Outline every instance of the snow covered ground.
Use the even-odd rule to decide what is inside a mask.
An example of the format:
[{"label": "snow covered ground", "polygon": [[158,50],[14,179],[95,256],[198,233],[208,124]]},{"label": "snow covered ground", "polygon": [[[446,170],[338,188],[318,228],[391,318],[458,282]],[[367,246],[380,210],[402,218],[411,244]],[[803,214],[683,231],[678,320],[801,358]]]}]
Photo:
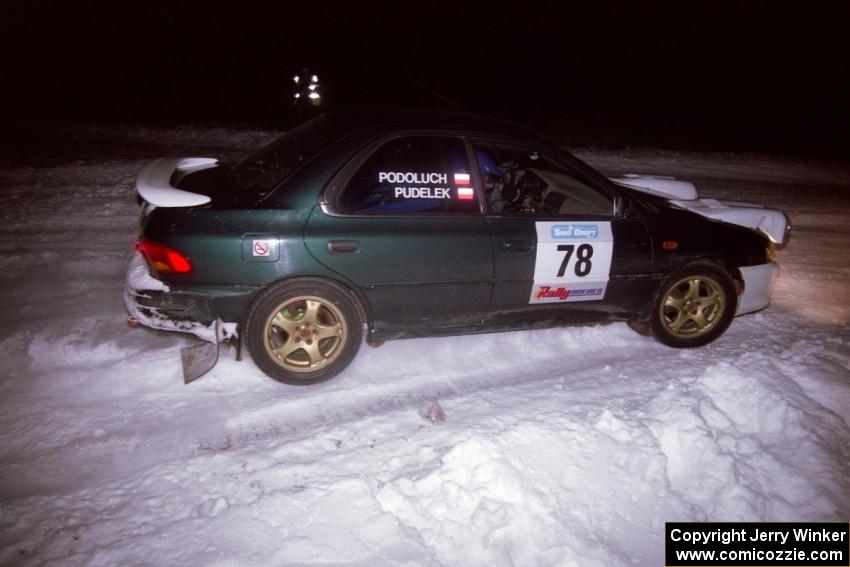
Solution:
[{"label": "snow covered ground", "polygon": [[[376,350],[364,346],[353,365],[334,381],[311,387],[286,387],[263,376],[250,361],[236,362],[231,349],[209,375],[186,387],[181,380],[179,349],[192,341],[182,336],[126,327],[121,281],[138,224],[132,181],[145,161],[163,155],[236,155],[269,137],[270,133],[220,128],[197,129],[81,128],[64,130],[51,144],[55,151],[0,159],[0,302],[3,318],[0,341],[0,565],[371,565],[662,565],[664,521],[849,520],[850,511],[850,166],[749,155],[580,149],[577,154],[609,174],[633,172],[670,174],[695,181],[704,196],[761,201],[790,212],[796,227],[789,247],[778,255],[783,268],[771,308],[736,320],[723,338],[703,349],[678,352],[632,332],[623,324],[391,342]],[[437,402],[445,420],[422,418]]]}]

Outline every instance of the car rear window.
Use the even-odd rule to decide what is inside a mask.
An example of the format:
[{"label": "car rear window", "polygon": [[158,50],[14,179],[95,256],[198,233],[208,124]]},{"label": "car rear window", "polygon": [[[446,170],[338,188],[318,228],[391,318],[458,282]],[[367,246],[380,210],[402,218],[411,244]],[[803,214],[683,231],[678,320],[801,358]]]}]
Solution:
[{"label": "car rear window", "polygon": [[242,189],[262,197],[269,193],[288,177],[324,149],[342,137],[344,131],[334,127],[330,121],[320,117],[304,124],[292,130],[251,154],[234,166],[230,172],[231,179]]}]

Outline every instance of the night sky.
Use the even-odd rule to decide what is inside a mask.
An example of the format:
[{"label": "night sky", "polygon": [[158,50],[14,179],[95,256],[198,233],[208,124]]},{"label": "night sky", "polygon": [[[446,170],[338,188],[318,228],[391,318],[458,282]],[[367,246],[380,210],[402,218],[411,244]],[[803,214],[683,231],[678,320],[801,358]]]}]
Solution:
[{"label": "night sky", "polygon": [[326,108],[373,106],[452,108],[414,83],[421,83],[465,110],[507,118],[540,129],[565,144],[640,145],[848,156],[850,126],[850,42],[846,29],[850,19],[850,3],[758,1],[743,2],[510,2],[468,3],[459,2],[285,2],[225,4],[129,3],[26,3],[4,10],[3,47],[7,124],[32,124],[86,121],[133,123],[225,122],[283,126],[291,121],[291,76],[304,66],[319,74]]}]

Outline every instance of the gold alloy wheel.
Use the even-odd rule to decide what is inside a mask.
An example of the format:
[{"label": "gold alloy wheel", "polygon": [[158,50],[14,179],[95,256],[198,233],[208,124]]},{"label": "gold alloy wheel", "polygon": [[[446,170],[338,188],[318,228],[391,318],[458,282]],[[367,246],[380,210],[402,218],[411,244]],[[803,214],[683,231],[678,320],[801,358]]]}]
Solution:
[{"label": "gold alloy wheel", "polygon": [[660,306],[660,320],[665,329],[676,338],[689,339],[702,336],[712,330],[721,319],[726,307],[726,294],[718,281],[711,277],[701,275],[684,277],[670,287]]},{"label": "gold alloy wheel", "polygon": [[264,346],[274,361],[287,370],[295,372],[312,372],[331,363],[340,355],[347,338],[348,331],[345,319],[340,310],[331,302],[316,296],[298,296],[283,303],[273,312],[266,322],[264,336]]}]

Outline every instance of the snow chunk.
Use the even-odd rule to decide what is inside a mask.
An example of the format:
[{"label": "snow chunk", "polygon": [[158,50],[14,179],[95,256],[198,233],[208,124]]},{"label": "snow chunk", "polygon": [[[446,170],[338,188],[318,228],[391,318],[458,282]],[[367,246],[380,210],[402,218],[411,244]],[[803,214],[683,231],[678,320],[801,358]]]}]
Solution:
[{"label": "snow chunk", "polygon": [[206,499],[198,508],[198,514],[203,517],[214,517],[219,515],[229,508],[229,504],[226,498],[220,497]]},{"label": "snow chunk", "polygon": [[[385,484],[377,494],[379,504],[415,530],[443,564],[486,565],[547,565],[560,564],[605,565],[629,563],[628,554],[645,554],[640,534],[629,527],[636,524],[649,525],[644,516],[652,514],[656,495],[664,493],[663,466],[646,430],[626,434],[633,441],[621,444],[607,435],[582,425],[555,418],[555,422],[529,422],[500,433],[473,436],[449,449],[435,469],[425,475],[403,476]],[[622,422],[624,430],[635,427]]]},{"label": "snow chunk", "polygon": [[419,409],[418,413],[422,418],[433,423],[445,423],[446,415],[442,407],[436,399],[430,399]]},{"label": "snow chunk", "polygon": [[159,280],[154,278],[150,275],[147,263],[141,253],[135,251],[131,258],[125,276],[125,289],[133,291],[150,290],[167,292],[171,289],[165,284]]}]

